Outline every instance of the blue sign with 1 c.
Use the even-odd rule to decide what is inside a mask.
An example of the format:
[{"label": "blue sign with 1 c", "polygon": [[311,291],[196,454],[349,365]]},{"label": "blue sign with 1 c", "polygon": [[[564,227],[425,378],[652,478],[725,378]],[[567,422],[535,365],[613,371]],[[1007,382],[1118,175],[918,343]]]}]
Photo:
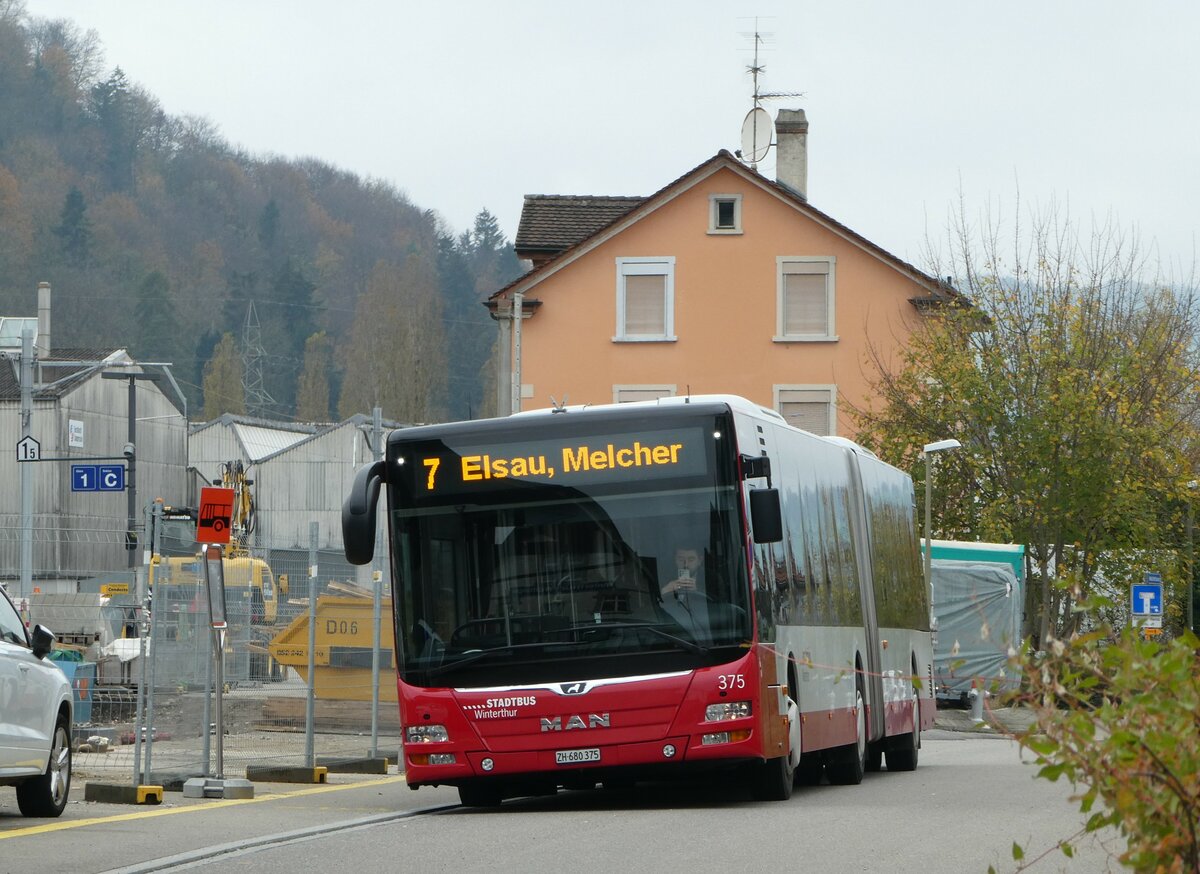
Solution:
[{"label": "blue sign with 1 c", "polygon": [[71,488],[73,492],[88,491],[103,491],[116,492],[125,490],[125,465],[84,465],[71,465]]}]

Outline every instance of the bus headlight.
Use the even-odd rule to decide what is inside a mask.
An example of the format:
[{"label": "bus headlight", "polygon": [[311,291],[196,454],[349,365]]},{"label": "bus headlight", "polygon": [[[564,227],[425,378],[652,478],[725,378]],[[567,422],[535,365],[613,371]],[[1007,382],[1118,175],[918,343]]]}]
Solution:
[{"label": "bus headlight", "polygon": [[746,741],[752,733],[748,730],[737,730],[735,731],[721,732],[702,735],[701,740],[702,745],[710,745]]},{"label": "bus headlight", "polygon": [[436,724],[423,724],[425,725],[410,726],[406,728],[406,743],[432,743],[447,742],[449,738],[447,730],[444,725]]},{"label": "bus headlight", "polygon": [[706,708],[705,717],[705,722],[716,722],[749,717],[752,713],[752,703],[748,701],[724,702],[710,705]]},{"label": "bus headlight", "polygon": [[422,766],[456,764],[456,755],[451,753],[449,754],[415,754],[408,756],[412,764]]}]

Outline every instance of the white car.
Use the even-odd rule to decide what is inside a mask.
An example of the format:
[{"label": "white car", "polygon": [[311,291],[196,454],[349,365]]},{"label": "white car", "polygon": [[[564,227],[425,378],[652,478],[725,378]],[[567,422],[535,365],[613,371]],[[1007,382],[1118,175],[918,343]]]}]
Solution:
[{"label": "white car", "polygon": [[72,690],[62,670],[47,658],[55,641],[54,634],[39,624],[30,634],[7,593],[0,586],[0,786],[15,786],[19,809],[25,816],[58,817],[65,808],[69,791],[71,758]]}]

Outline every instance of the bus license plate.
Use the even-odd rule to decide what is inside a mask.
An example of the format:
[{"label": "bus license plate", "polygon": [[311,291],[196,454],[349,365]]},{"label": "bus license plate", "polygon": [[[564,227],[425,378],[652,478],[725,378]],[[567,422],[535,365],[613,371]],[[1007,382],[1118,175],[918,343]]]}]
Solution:
[{"label": "bus license plate", "polygon": [[590,748],[588,749],[561,750],[555,752],[556,764],[561,765],[567,765],[594,762],[600,762],[600,748]]}]

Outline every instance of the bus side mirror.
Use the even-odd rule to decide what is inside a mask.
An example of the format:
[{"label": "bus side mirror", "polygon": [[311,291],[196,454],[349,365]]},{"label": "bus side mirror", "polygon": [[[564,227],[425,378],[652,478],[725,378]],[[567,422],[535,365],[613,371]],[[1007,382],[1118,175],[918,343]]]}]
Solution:
[{"label": "bus side mirror", "polygon": [[342,530],[345,556],[351,564],[360,565],[369,563],[374,555],[377,512],[376,507],[386,462],[377,461],[357,471],[351,491],[342,507]]},{"label": "bus side mirror", "polygon": [[783,537],[780,500],[778,490],[774,488],[766,488],[749,491],[751,521],[754,543],[773,543],[782,541]]}]

